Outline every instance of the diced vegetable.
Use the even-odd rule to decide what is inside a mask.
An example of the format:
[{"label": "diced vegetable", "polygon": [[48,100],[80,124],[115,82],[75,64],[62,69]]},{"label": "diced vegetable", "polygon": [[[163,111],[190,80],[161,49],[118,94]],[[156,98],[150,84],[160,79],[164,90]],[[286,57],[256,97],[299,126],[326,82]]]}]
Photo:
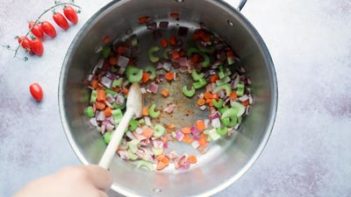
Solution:
[{"label": "diced vegetable", "polygon": [[237,123],[237,114],[238,112],[236,108],[227,108],[229,109],[224,109],[224,110],[221,117],[221,121],[224,126],[230,127],[234,127]]},{"label": "diced vegetable", "polygon": [[127,143],[128,145],[129,150],[133,153],[136,153],[138,149],[139,140],[134,139],[132,140]]},{"label": "diced vegetable", "polygon": [[153,63],[155,63],[159,61],[160,59],[155,53],[159,51],[161,49],[157,46],[153,46],[155,47],[151,47],[148,52],[149,60]]},{"label": "diced vegetable", "polygon": [[129,123],[129,127],[130,131],[135,131],[138,126],[139,123],[136,119],[132,119]]},{"label": "diced vegetable", "polygon": [[205,86],[206,86],[207,82],[205,79],[199,79],[198,81],[194,82],[192,86],[196,89],[199,89]]},{"label": "diced vegetable", "polygon": [[193,97],[195,94],[195,88],[192,86],[190,90],[186,87],[188,86],[183,86],[182,91],[185,96],[189,98]]},{"label": "diced vegetable", "polygon": [[236,93],[238,97],[239,95],[239,97],[244,95],[244,86],[245,88],[244,83],[240,82],[237,84],[237,88]]},{"label": "diced vegetable", "polygon": [[108,144],[109,144],[109,141],[110,143],[112,133],[110,132],[106,132],[105,134],[104,132],[103,138],[105,143]]},{"label": "diced vegetable", "polygon": [[86,116],[89,118],[95,117],[93,116],[95,115],[94,112],[93,107],[89,106],[87,107],[86,107],[84,111]]},{"label": "diced vegetable", "polygon": [[232,90],[230,85],[228,84],[223,84],[225,85],[217,86],[214,90],[214,92],[217,93],[223,90],[224,90],[227,96],[229,96],[231,94]]},{"label": "diced vegetable", "polygon": [[153,132],[154,137],[158,138],[164,135],[166,130],[162,125],[158,124],[156,124],[154,128],[154,134]]},{"label": "diced vegetable", "polygon": [[149,161],[142,160],[138,160],[133,162],[134,164],[134,166],[135,164],[137,168],[141,168],[147,170],[154,170],[155,168],[153,164],[154,163],[152,163]]},{"label": "diced vegetable", "polygon": [[140,82],[142,78],[143,74],[143,70],[133,66],[128,66],[127,69],[127,75],[129,82],[134,83]]},{"label": "diced vegetable", "polygon": [[156,109],[156,104],[152,104],[149,108],[148,111],[149,115],[151,118],[155,118],[159,117],[160,113],[160,111],[155,111]]},{"label": "diced vegetable", "polygon": [[193,71],[192,69],[191,75],[193,80],[195,81],[199,81],[204,79],[204,74],[202,73],[197,73],[195,69]]},{"label": "diced vegetable", "polygon": [[123,116],[123,114],[121,110],[122,109],[114,109],[116,110],[112,110],[112,116],[115,123],[118,124],[121,120]]},{"label": "diced vegetable", "polygon": [[148,66],[144,68],[144,71],[149,73],[151,75],[149,76],[150,80],[154,80],[156,77],[156,70],[154,66]]},{"label": "diced vegetable", "polygon": [[96,90],[94,90],[91,92],[90,103],[95,103],[96,102],[97,94]]},{"label": "diced vegetable", "polygon": [[212,102],[213,106],[217,108],[217,109],[221,109],[223,107],[224,101],[221,99],[218,100],[218,101],[215,99],[213,99]]},{"label": "diced vegetable", "polygon": [[108,58],[111,52],[111,48],[107,46],[104,46],[101,52],[101,54],[104,59]]},{"label": "diced vegetable", "polygon": [[228,128],[227,127],[223,127],[221,128],[216,128],[216,132],[221,136],[223,136],[227,135],[228,132]]}]

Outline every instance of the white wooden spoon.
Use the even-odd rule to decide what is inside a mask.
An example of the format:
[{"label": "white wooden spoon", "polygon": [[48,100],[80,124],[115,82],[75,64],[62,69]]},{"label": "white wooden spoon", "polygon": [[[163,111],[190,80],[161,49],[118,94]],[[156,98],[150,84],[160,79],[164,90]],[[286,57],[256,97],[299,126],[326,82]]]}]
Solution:
[{"label": "white wooden spoon", "polygon": [[108,169],[111,161],[115,155],[117,149],[125,132],[128,127],[130,120],[134,117],[132,116],[140,117],[142,114],[142,105],[143,107],[141,90],[139,85],[135,83],[136,84],[132,84],[129,90],[126,106],[126,111],[123,117],[115,130],[112,134],[110,142],[107,147],[98,165],[103,168]]}]

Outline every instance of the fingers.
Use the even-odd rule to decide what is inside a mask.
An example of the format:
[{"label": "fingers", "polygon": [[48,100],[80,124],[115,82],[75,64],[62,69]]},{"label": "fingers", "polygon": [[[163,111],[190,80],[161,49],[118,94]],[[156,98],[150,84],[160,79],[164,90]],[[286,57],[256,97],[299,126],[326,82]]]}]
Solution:
[{"label": "fingers", "polygon": [[109,171],[106,170],[98,166],[94,165],[89,165],[84,167],[87,171],[90,179],[91,180],[93,185],[98,188],[102,190],[108,190],[110,187],[112,183],[112,177]]}]

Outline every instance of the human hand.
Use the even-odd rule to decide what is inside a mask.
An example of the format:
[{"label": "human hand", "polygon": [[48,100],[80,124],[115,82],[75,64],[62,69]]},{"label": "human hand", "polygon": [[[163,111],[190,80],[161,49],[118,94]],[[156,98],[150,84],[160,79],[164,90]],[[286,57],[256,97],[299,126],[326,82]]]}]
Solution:
[{"label": "human hand", "polygon": [[31,182],[15,195],[14,197],[76,197],[80,196],[89,197],[107,197],[106,191],[107,191],[112,183],[112,178],[109,172],[106,170],[97,166],[91,165],[86,166],[68,167],[52,175],[40,178]]}]

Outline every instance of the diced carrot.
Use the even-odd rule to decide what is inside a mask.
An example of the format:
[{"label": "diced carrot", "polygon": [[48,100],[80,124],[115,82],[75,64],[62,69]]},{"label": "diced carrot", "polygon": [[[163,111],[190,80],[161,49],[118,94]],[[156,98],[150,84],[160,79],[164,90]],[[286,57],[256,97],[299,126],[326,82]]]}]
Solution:
[{"label": "diced carrot", "polygon": [[211,93],[207,91],[207,92],[204,93],[204,98],[207,99],[211,99],[212,97],[212,93]]},{"label": "diced carrot", "polygon": [[168,138],[166,136],[162,136],[161,139],[164,144],[168,142]]},{"label": "diced carrot", "polygon": [[146,107],[143,107],[142,114],[144,116],[148,116],[149,115],[148,111],[148,107],[144,106]]},{"label": "diced carrot", "polygon": [[230,97],[229,95],[230,100],[236,100],[237,96],[236,92],[232,91],[234,92],[231,92]]},{"label": "diced carrot", "polygon": [[184,142],[188,144],[191,144],[193,141],[193,139],[190,134],[185,134],[182,140]]},{"label": "diced carrot", "polygon": [[205,103],[210,104],[211,103],[213,99],[211,98],[208,99],[207,100],[206,98]]},{"label": "diced carrot", "polygon": [[191,128],[187,127],[185,127],[180,130],[185,134],[190,134],[191,132]]},{"label": "diced carrot", "polygon": [[207,141],[205,144],[201,145],[198,147],[198,151],[203,154],[203,152],[204,154],[208,146],[208,145]]},{"label": "diced carrot", "polygon": [[166,128],[169,129],[175,129],[176,127],[174,124],[170,123],[171,124],[166,124]]},{"label": "diced carrot", "polygon": [[151,21],[151,17],[147,16],[142,16],[138,18],[138,23],[141,24],[146,24],[150,22]]},{"label": "diced carrot", "polygon": [[117,57],[113,56],[112,55],[109,59],[110,66],[111,65],[116,65],[117,63]]},{"label": "diced carrot", "polygon": [[200,146],[203,146],[207,144],[208,143],[207,140],[207,136],[205,134],[201,134],[199,140],[198,141]]},{"label": "diced carrot", "polygon": [[215,83],[219,78],[218,75],[211,75],[210,77],[210,81],[211,83]]},{"label": "diced carrot", "polygon": [[212,99],[218,99],[219,98],[218,94],[214,93],[212,95]]},{"label": "diced carrot", "polygon": [[108,35],[104,35],[106,36],[103,36],[102,40],[105,45],[109,44],[110,42],[111,44],[111,37]]},{"label": "diced carrot", "polygon": [[195,126],[198,130],[203,131],[205,130],[205,122],[202,120],[197,120],[195,124]]},{"label": "diced carrot", "polygon": [[127,89],[129,88],[122,88],[121,92],[125,95],[128,95],[129,90]]},{"label": "diced carrot", "polygon": [[106,106],[104,102],[96,102],[95,105],[96,109],[100,110],[104,110]]},{"label": "diced carrot", "polygon": [[160,40],[160,43],[161,47],[166,48],[168,45],[167,39],[164,38]]},{"label": "diced carrot", "polygon": [[161,95],[164,97],[168,97],[170,94],[168,89],[162,89],[161,91]]},{"label": "diced carrot", "polygon": [[151,128],[147,127],[145,127],[144,129],[143,127],[143,131],[142,135],[146,137],[146,138],[150,138],[153,134],[153,130]]},{"label": "diced carrot", "polygon": [[106,117],[110,117],[112,114],[112,109],[109,107],[107,107],[104,111],[105,118]]},{"label": "diced carrot", "polygon": [[205,104],[206,103],[205,99],[201,98],[200,97],[197,101],[197,105],[201,106]]},{"label": "diced carrot", "polygon": [[95,79],[91,81],[91,86],[94,90],[95,89],[98,87],[98,81]]},{"label": "diced carrot", "polygon": [[249,101],[249,99],[245,99],[247,100],[242,101],[242,104],[246,107],[250,104]]},{"label": "diced carrot", "polygon": [[173,60],[177,60],[181,57],[180,52],[179,52],[175,50],[171,52],[171,59]]},{"label": "diced carrot", "polygon": [[175,76],[175,73],[173,72],[167,72],[165,75],[165,77],[167,81],[171,81],[174,80]]},{"label": "diced carrot", "polygon": [[193,164],[197,163],[197,159],[195,155],[189,155],[187,159],[188,162],[192,164]]},{"label": "diced carrot", "polygon": [[169,164],[169,158],[163,154],[159,155],[156,157],[156,160],[161,162],[164,163]]},{"label": "diced carrot", "polygon": [[158,162],[157,163],[156,169],[159,170],[161,170],[165,168],[169,165],[168,163]]},{"label": "diced carrot", "polygon": [[178,43],[177,42],[176,36],[172,35],[169,40],[170,45],[174,46]]},{"label": "diced carrot", "polygon": [[142,82],[144,83],[148,82],[150,78],[150,74],[147,72],[143,72],[142,78]]},{"label": "diced carrot", "polygon": [[106,94],[104,90],[100,89],[98,90],[97,91],[97,95],[96,100],[99,101],[105,101],[106,99]]}]

